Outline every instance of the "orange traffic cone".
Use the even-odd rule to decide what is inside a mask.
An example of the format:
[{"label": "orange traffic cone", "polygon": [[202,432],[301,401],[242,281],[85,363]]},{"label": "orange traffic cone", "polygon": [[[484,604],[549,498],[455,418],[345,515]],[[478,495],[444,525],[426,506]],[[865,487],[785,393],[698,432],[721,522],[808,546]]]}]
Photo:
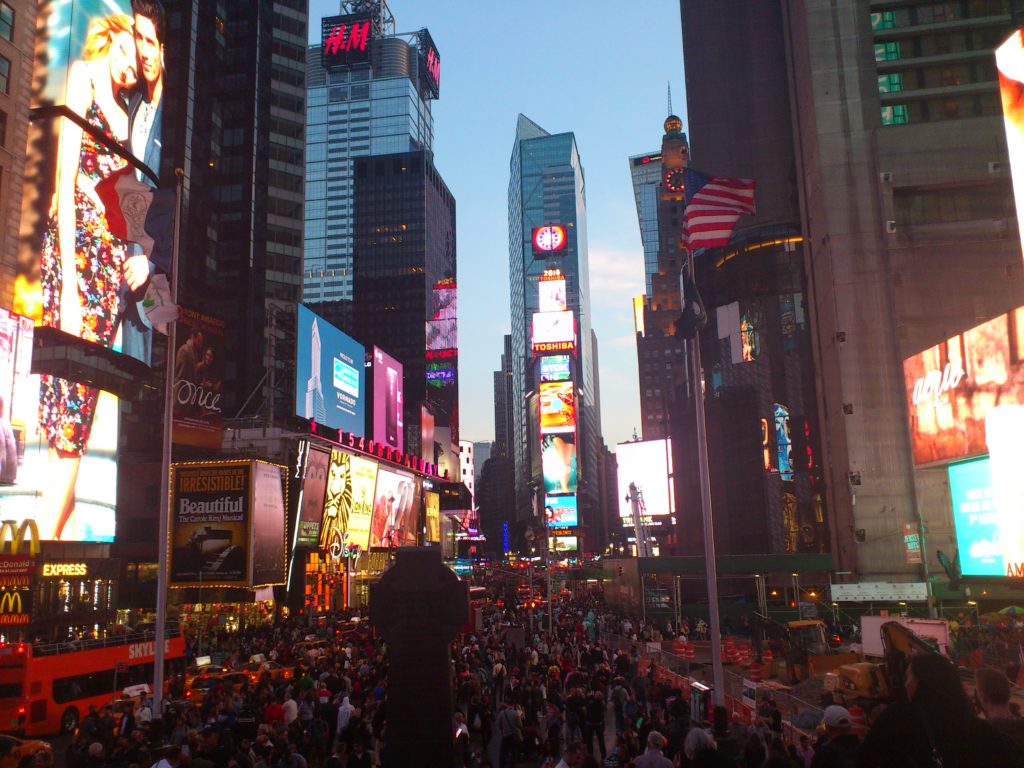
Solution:
[{"label": "orange traffic cone", "polygon": [[773,654],[770,648],[765,648],[762,654],[762,661],[764,668],[764,675],[769,678],[774,676],[773,669],[773,660],[774,662]]},{"label": "orange traffic cone", "polygon": [[752,661],[749,666],[747,676],[749,680],[756,682],[760,681],[762,678],[762,665],[756,661]]},{"label": "orange traffic cone", "polygon": [[739,664],[745,667],[749,666],[751,662],[751,652],[749,647],[745,645],[741,645],[739,648]]},{"label": "orange traffic cone", "polygon": [[684,654],[685,660],[691,663],[695,662],[696,656],[695,646],[691,643],[686,645]]}]

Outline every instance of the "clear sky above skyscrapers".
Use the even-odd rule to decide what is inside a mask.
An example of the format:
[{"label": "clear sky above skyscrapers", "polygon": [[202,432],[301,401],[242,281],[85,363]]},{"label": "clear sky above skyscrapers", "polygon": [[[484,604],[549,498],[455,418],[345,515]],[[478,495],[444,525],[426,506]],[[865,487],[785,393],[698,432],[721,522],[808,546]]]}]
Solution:
[{"label": "clear sky above skyscrapers", "polygon": [[[631,437],[634,428],[641,430],[631,298],[644,290],[644,263],[627,156],[659,149],[667,103],[666,85],[672,84],[673,109],[686,123],[678,0],[651,0],[625,5],[605,0],[521,0],[510,2],[388,0],[400,33],[428,27],[441,55],[441,97],[434,108],[434,162],[457,200],[461,432],[463,439],[490,439],[493,435],[492,371],[499,366],[503,334],[509,332],[507,214],[509,167],[517,115],[521,112],[552,133],[574,131],[585,171],[593,326],[598,336],[603,433],[610,447]],[[336,0],[313,0],[310,5],[311,42],[319,43],[320,18],[339,12]]]}]

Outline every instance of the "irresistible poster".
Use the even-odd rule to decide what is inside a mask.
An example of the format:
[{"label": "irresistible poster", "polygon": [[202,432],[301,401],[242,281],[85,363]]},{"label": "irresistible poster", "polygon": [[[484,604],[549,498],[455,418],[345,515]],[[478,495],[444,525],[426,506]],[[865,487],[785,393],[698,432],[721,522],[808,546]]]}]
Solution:
[{"label": "irresistible poster", "polygon": [[406,536],[411,524],[415,526],[414,517],[418,511],[412,508],[415,494],[414,479],[411,474],[397,472],[381,467],[377,473],[377,477],[370,542],[370,548],[393,548],[407,545]]},{"label": "irresistible poster", "polygon": [[171,501],[169,579],[171,586],[249,586],[250,501],[251,493],[252,461],[173,464],[171,477],[172,493]]},{"label": "irresistible poster", "polygon": [[575,437],[574,433],[542,435],[542,444],[541,459],[545,493],[554,494],[568,494],[577,492],[577,463]]},{"label": "irresistible poster", "polygon": [[173,417],[173,438],[175,443],[217,450],[221,449],[223,428],[221,400],[223,388],[224,320],[197,311],[181,307],[176,332],[177,349],[175,355]]},{"label": "irresistible poster", "polygon": [[[112,542],[114,537],[117,484],[118,400],[113,395],[31,373],[34,330],[31,319],[0,309],[0,507],[6,520],[35,520],[41,540]],[[63,409],[69,402],[54,398],[53,382],[63,382],[64,392],[83,393],[92,410],[88,418],[80,411],[68,412]],[[51,382],[42,388],[41,379]]]},{"label": "irresistible poster", "polygon": [[[905,360],[903,366],[914,462],[918,465],[966,458],[994,452],[994,440],[1011,431],[1024,405],[1024,306],[1019,308],[969,329]],[[1020,465],[1019,435],[1012,441]]]},{"label": "irresistible poster", "polygon": [[562,382],[549,382],[540,384],[540,429],[542,434],[546,434],[558,432],[574,432],[576,427],[576,415],[573,382],[568,381]]},{"label": "irresistible poster", "polygon": [[284,467],[256,460],[252,467],[252,586],[259,587],[285,583],[285,551],[286,547],[284,481]]},{"label": "irresistible poster", "polygon": [[328,471],[322,520],[320,530],[319,549],[335,558],[340,557],[344,549],[346,531],[348,527],[352,504],[352,483],[351,470],[352,455],[339,449],[332,449]]},{"label": "irresistible poster", "polygon": [[346,543],[350,546],[365,552],[369,547],[374,505],[374,495],[377,479],[378,463],[373,460],[354,455],[351,460],[353,489],[352,496],[352,510],[349,516]]},{"label": "irresistible poster", "polygon": [[403,376],[403,365],[375,345],[373,349],[373,401],[374,415],[373,436],[375,443],[387,445],[399,451],[404,451]]},{"label": "irresistible poster", "polygon": [[296,543],[301,546],[318,546],[320,530],[325,508],[325,495],[331,454],[328,450],[315,447],[304,440],[300,449],[301,493],[298,507]]}]

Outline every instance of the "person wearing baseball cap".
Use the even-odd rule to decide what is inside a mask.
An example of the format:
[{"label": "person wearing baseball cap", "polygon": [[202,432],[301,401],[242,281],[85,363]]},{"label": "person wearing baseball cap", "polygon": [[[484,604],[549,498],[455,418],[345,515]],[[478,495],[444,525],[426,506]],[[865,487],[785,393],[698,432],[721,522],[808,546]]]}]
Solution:
[{"label": "person wearing baseball cap", "polygon": [[822,738],[814,753],[810,768],[842,768],[855,765],[857,751],[861,740],[852,733],[852,720],[849,712],[844,706],[830,705],[824,710],[821,726],[823,733]]}]

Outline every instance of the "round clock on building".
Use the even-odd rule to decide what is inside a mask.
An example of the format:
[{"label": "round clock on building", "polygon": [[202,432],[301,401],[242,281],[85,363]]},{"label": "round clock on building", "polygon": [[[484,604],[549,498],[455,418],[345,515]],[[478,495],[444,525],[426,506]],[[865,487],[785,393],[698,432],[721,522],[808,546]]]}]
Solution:
[{"label": "round clock on building", "polygon": [[540,251],[555,251],[560,250],[566,246],[566,232],[564,227],[559,225],[547,225],[535,229],[533,233],[533,242],[536,249]]},{"label": "round clock on building", "polygon": [[663,176],[663,181],[665,186],[669,191],[679,193],[683,192],[685,188],[684,169],[680,167],[672,168],[666,170]]}]

